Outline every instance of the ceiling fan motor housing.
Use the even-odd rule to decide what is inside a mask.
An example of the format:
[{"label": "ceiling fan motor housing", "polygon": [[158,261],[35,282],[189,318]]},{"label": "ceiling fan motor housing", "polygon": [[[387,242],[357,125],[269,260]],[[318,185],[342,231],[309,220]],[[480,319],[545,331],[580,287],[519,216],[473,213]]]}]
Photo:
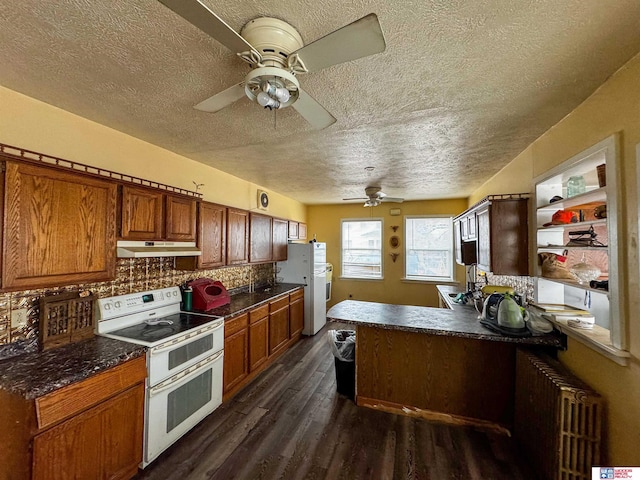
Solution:
[{"label": "ceiling fan motor housing", "polygon": [[287,64],[287,59],[290,54],[298,50],[304,46],[302,38],[298,31],[291,25],[279,19],[268,17],[261,17],[249,21],[242,29],[240,33],[242,37],[254,47],[262,56],[262,63],[266,66],[274,66],[284,68]]}]

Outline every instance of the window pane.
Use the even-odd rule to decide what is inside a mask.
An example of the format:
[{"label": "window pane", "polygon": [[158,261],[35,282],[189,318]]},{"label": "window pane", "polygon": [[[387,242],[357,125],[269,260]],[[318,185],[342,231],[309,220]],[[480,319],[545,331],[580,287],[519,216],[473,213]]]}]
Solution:
[{"label": "window pane", "polygon": [[342,225],[342,276],[346,277],[369,278],[382,278],[382,254],[381,250],[382,242],[382,224],[381,220],[355,221],[343,220]]},{"label": "window pane", "polygon": [[453,265],[453,234],[451,217],[420,217],[418,218],[406,218],[406,256],[405,261],[407,277],[442,279],[452,279]]}]

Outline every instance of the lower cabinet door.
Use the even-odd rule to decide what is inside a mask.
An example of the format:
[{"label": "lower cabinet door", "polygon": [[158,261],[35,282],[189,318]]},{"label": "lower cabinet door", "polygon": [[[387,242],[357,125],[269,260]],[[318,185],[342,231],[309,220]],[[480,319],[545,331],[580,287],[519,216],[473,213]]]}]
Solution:
[{"label": "lower cabinet door", "polygon": [[142,450],[144,411],[144,384],[139,384],[104,402],[34,437],[33,446],[33,471],[32,478],[36,480],[98,479],[129,479],[135,474],[142,459]]},{"label": "lower cabinet door", "polygon": [[300,298],[295,300],[290,303],[290,310],[289,314],[290,318],[290,339],[302,332],[304,325],[304,298]]},{"label": "lower cabinet door", "polygon": [[283,308],[271,313],[269,317],[269,354],[276,352],[288,342],[289,338],[289,307],[288,305]]},{"label": "lower cabinet door", "polygon": [[228,392],[243,380],[249,374],[248,353],[248,328],[246,327],[241,330],[225,338],[224,349],[224,372],[223,377],[224,389],[224,393]]},{"label": "lower cabinet door", "polygon": [[259,367],[267,360],[269,353],[269,317],[267,315],[249,326],[249,366],[250,372],[255,370]]}]

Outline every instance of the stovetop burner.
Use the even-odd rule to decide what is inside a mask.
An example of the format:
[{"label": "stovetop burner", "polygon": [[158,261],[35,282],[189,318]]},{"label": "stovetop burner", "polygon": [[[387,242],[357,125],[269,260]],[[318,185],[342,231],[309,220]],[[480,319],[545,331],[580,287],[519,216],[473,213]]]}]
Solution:
[{"label": "stovetop burner", "polygon": [[161,317],[162,318],[157,320],[169,320],[173,322],[172,324],[162,323],[155,325],[151,325],[144,322],[117,330],[108,332],[109,335],[119,337],[133,341],[140,341],[146,343],[156,343],[173,336],[204,325],[213,322],[221,317],[183,312],[173,314]]}]

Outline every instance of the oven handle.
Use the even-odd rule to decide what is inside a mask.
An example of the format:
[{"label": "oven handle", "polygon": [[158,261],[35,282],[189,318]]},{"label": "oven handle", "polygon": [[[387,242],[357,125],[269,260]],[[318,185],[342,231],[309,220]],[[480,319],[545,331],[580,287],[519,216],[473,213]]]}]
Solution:
[{"label": "oven handle", "polygon": [[174,347],[181,342],[190,339],[194,339],[204,334],[212,331],[223,326],[224,324],[224,320],[220,320],[214,324],[209,325],[200,329],[195,332],[191,332],[174,339],[168,342],[159,345],[150,349],[150,354],[153,356],[161,353]]},{"label": "oven handle", "polygon": [[152,397],[170,388],[175,384],[197,370],[213,362],[223,355],[223,350],[220,351],[204,360],[184,370],[164,381],[149,389],[149,395]]}]

